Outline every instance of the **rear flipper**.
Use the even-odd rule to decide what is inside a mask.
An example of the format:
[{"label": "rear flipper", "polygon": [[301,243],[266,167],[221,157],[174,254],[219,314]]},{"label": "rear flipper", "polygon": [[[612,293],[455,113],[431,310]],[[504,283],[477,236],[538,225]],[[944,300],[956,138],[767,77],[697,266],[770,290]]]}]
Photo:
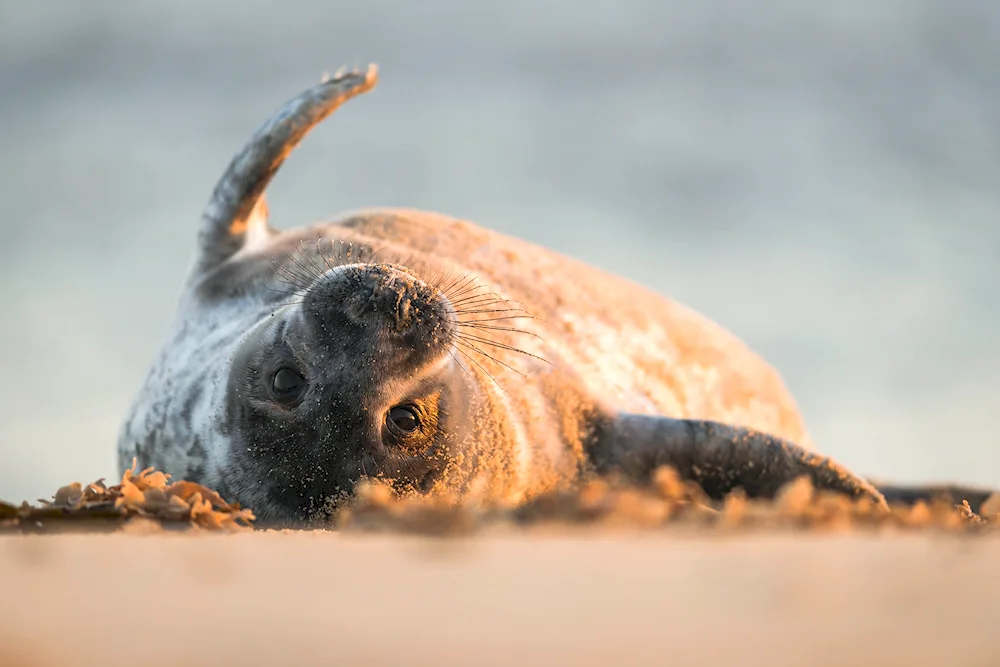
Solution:
[{"label": "rear flipper", "polygon": [[955,485],[939,484],[918,485],[908,486],[876,483],[876,486],[883,495],[888,503],[899,503],[909,505],[922,501],[929,503],[942,499],[952,504],[961,505],[963,500],[967,500],[973,512],[980,513],[982,506],[989,497],[999,491],[993,490]]},{"label": "rear flipper", "polygon": [[605,422],[588,452],[591,460],[599,473],[619,472],[635,480],[645,480],[657,467],[665,465],[675,468],[682,477],[699,483],[709,497],[720,498],[740,487],[750,497],[773,497],[783,485],[801,476],[807,476],[816,488],[840,492],[856,498],[868,497],[881,507],[886,505],[883,495],[871,484],[830,459],[811,452],[795,444],[767,434],[716,422],[630,414],[622,414]]}]

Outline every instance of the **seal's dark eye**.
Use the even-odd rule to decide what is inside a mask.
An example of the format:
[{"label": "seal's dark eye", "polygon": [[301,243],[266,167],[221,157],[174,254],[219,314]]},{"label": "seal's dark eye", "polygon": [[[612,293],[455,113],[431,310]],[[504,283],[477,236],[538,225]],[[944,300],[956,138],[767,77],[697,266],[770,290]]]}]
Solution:
[{"label": "seal's dark eye", "polygon": [[297,395],[305,385],[304,378],[294,370],[286,367],[277,370],[272,377],[271,384],[271,389],[274,394],[281,398],[288,398]]},{"label": "seal's dark eye", "polygon": [[417,430],[420,425],[419,419],[415,410],[409,406],[398,406],[389,410],[386,419],[387,423],[402,433],[409,434]]}]

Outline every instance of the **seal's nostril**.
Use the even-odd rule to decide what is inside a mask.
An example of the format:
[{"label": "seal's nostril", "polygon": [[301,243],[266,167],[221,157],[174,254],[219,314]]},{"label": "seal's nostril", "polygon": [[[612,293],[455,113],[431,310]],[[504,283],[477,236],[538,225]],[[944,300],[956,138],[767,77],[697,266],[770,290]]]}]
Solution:
[{"label": "seal's nostril", "polygon": [[409,325],[411,314],[411,299],[409,295],[404,294],[400,294],[397,303],[396,315],[398,328],[403,329]]}]

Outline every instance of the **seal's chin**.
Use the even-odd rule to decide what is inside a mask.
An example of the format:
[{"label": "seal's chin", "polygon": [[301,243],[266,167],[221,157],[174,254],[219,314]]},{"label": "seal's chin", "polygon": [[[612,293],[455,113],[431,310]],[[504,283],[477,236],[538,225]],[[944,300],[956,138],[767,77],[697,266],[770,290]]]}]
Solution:
[{"label": "seal's chin", "polygon": [[385,484],[398,495],[422,495],[428,492],[445,473],[456,452],[448,451],[446,445],[435,446],[433,450],[411,455],[386,448],[375,454],[357,454],[346,461],[329,453],[346,450],[342,442],[328,441],[298,448],[305,455],[293,466],[286,461],[281,475],[267,474],[277,467],[264,461],[252,462],[242,456],[239,464],[232,468],[233,474],[225,485],[234,492],[232,498],[255,513],[257,526],[270,529],[285,528],[330,527],[337,512],[355,500],[360,485],[370,481]]},{"label": "seal's chin", "polygon": [[338,510],[351,502],[356,496],[356,488],[362,477],[355,481],[349,482],[345,488],[322,490],[309,490],[280,487],[276,486],[255,496],[247,505],[253,511],[256,518],[255,525],[259,528],[269,529],[316,528],[331,527]]}]

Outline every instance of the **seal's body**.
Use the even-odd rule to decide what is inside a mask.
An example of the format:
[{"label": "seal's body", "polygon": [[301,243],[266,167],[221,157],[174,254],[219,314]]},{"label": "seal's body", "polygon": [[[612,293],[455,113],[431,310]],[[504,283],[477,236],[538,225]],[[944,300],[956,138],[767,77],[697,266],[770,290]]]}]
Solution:
[{"label": "seal's body", "polygon": [[322,515],[330,500],[349,493],[363,476],[382,476],[404,491],[512,503],[595,472],[642,477],[659,464],[671,464],[716,497],[740,486],[751,495],[766,495],[803,473],[819,486],[885,502],[871,485],[807,448],[808,437],[797,407],[775,371],[734,336],[692,310],[634,284],[543,248],[438,214],[400,209],[353,212],[327,223],[279,232],[268,228],[263,192],[279,166],[303,136],[342,102],[374,86],[373,67],[365,73],[345,73],[300,95],[269,120],[235,159],[217,187],[203,219],[198,250],[173,331],[134,402],[118,441],[120,465],[154,465],[177,477],[205,483],[255,511],[263,522],[291,524]]}]

